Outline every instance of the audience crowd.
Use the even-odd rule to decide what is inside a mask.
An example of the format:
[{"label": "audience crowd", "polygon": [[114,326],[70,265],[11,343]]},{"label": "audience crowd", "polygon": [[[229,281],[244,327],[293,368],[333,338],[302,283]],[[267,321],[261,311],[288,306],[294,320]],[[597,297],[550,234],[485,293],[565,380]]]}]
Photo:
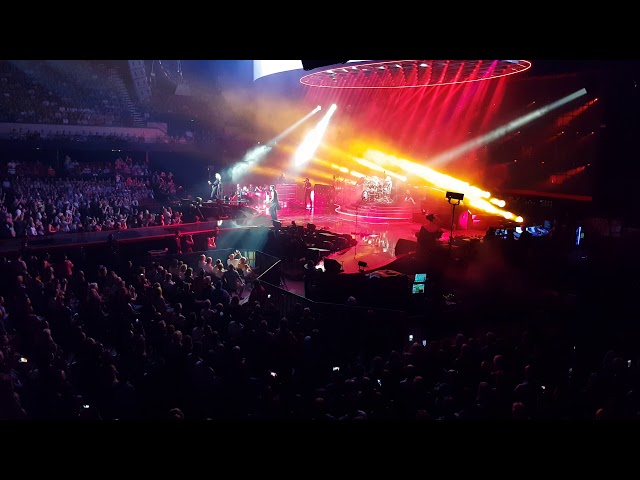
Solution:
[{"label": "audience crowd", "polygon": [[[0,257],[0,419],[69,420],[200,419],[345,421],[350,420],[412,420],[435,421],[496,420],[626,420],[640,418],[640,359],[636,349],[607,345],[606,340],[559,333],[564,310],[551,303],[534,312],[514,312],[514,322],[499,330],[483,322],[492,312],[479,312],[475,328],[429,338],[406,335],[405,327],[377,309],[359,308],[354,292],[340,292],[349,309],[336,307],[335,312],[297,303],[285,311],[260,280],[259,271],[237,250],[225,258],[215,258],[215,236],[209,239],[211,248],[191,262],[185,260],[194,248],[193,236],[176,233],[176,257],[162,261],[121,258],[112,241],[106,246],[103,265],[97,266],[71,250],[58,256],[21,249],[16,256]],[[160,135],[153,140],[160,143],[224,142],[227,151],[245,150],[243,117],[227,106],[219,89],[209,97],[176,95],[173,83],[169,95],[154,95],[154,112],[134,104],[116,67],[108,62],[0,60],[0,123],[24,124],[11,129],[9,139],[123,143],[150,141],[141,134],[105,132],[101,127],[138,127],[165,112],[173,122],[182,117],[187,124],[171,129],[185,134]],[[57,234],[182,224],[182,213],[160,206],[150,211],[145,202],[177,195],[181,189],[171,172],[156,171],[125,156],[110,162],[77,162],[66,156],[62,165],[9,160],[0,173],[0,238],[25,238]],[[331,253],[352,246],[350,235],[320,235],[327,232],[306,230],[294,224],[276,230],[279,258],[293,264],[306,254],[310,243]],[[540,266],[542,256],[552,257],[556,239],[576,232],[557,230],[542,249],[531,249],[531,240],[500,243],[495,235],[487,235],[482,248],[506,250],[505,258],[526,259],[526,266]],[[509,204],[523,209],[553,206],[550,201],[509,199]],[[392,345],[380,325],[400,331],[409,341]],[[214,118],[213,127],[202,130],[195,121]],[[552,319],[543,326],[534,316]],[[366,331],[354,332],[357,319]],[[311,274],[316,259],[307,259]],[[35,129],[34,124],[53,126]]]},{"label": "audience crowd", "polygon": [[46,178],[33,179],[21,177],[17,177],[9,183],[9,195],[3,193],[5,203],[0,207],[0,211],[4,216],[4,227],[0,234],[2,238],[46,235],[59,232],[68,233],[126,229],[130,226],[134,227],[146,222],[156,221],[155,215],[138,209],[140,200],[152,197],[153,191],[147,184],[119,183],[110,179],[67,179],[63,180]]},{"label": "audience crowd", "polygon": [[[145,264],[120,259],[118,263],[89,270],[66,256],[26,255],[11,261],[0,259],[0,417],[4,419],[89,419],[116,420],[136,419],[373,420],[421,420],[425,421],[635,419],[640,411],[638,356],[612,349],[587,355],[582,344],[543,328],[528,328],[517,322],[500,334],[477,325],[473,331],[424,340],[417,338],[388,349],[374,339],[336,351],[334,325],[351,323],[354,315],[330,316],[297,303],[284,315],[241,254],[215,260],[205,252],[189,264],[177,258]],[[365,309],[365,315],[372,326],[379,312]],[[355,307],[357,299],[349,298],[346,303]]]},{"label": "audience crowd", "polygon": [[[171,82],[163,88],[155,81],[151,82],[152,95],[149,101],[138,101],[128,67],[121,61],[108,61],[2,60],[0,64],[0,123],[23,124],[10,129],[7,137],[11,140],[108,144],[116,148],[135,143],[174,144],[223,144],[227,150],[240,152],[252,145],[238,132],[250,129],[242,115],[228,104],[218,84],[204,91],[194,88],[190,95],[175,95],[175,85]],[[168,131],[151,134],[138,129],[146,126],[149,121],[167,124]],[[101,127],[120,127],[128,131],[115,131]]]},{"label": "audience crowd", "polygon": [[[119,145],[123,146],[133,143],[145,143],[148,139],[143,133],[136,135],[129,132],[123,133],[107,132],[103,130],[90,130],[86,131],[70,130],[54,130],[50,128],[31,129],[19,127],[20,128],[12,128],[7,137],[11,140],[45,140],[57,143],[71,142],[78,143],[107,144],[115,146]],[[156,142],[165,143],[173,143],[163,134],[158,134],[152,140]]]},{"label": "audience crowd", "polygon": [[0,99],[0,122],[98,126],[134,126],[133,117],[118,92],[119,86],[115,74],[102,64],[85,61],[66,62],[62,61],[43,61],[31,60],[9,61],[0,61],[0,83],[3,93]]},{"label": "audience crowd", "polygon": [[181,188],[181,187],[176,184],[174,180],[174,176],[172,172],[167,173],[163,171],[154,171],[151,178],[151,182],[156,192],[158,197],[166,197],[175,196]]},{"label": "audience crowd", "polygon": [[[0,231],[0,238],[17,238],[42,236],[51,234],[89,232],[177,224],[182,223],[182,213],[171,208],[157,205],[156,198],[166,198],[181,189],[175,184],[173,173],[155,171],[151,175],[148,163],[134,162],[130,157],[118,158],[113,162],[77,162],[66,156],[60,172],[39,162],[22,162],[10,161],[3,165],[5,175],[0,188],[0,215],[3,221]],[[151,212],[148,206],[155,207]]]}]

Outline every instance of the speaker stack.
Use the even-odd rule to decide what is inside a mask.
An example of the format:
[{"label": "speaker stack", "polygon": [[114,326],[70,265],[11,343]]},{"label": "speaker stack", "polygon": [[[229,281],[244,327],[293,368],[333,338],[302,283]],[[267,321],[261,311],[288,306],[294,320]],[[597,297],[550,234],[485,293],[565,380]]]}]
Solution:
[{"label": "speaker stack", "polygon": [[290,205],[296,203],[297,199],[296,200],[297,184],[279,184],[275,186],[278,193],[278,198],[281,208],[286,208]]}]

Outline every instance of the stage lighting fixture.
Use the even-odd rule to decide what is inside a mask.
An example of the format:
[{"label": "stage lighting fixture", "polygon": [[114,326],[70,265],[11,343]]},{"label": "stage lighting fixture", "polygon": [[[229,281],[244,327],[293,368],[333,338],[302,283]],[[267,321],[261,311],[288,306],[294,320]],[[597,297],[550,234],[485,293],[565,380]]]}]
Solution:
[{"label": "stage lighting fixture", "polygon": [[464,198],[464,194],[455,192],[446,192],[446,197],[450,204],[450,200],[454,199],[455,200],[462,201]]},{"label": "stage lighting fixture", "polygon": [[306,71],[315,69],[315,68],[328,66],[347,63],[350,60],[301,60],[303,67]]},{"label": "stage lighting fixture", "polygon": [[464,198],[464,194],[460,193],[447,191],[446,194],[446,199],[448,203],[452,205],[452,216],[450,232],[449,243],[449,252],[451,252],[451,247],[453,243],[453,233],[455,217],[455,207],[461,203]]},{"label": "stage lighting fixture", "polygon": [[365,268],[368,266],[367,262],[362,261],[358,261],[358,265],[359,269],[360,272],[364,272]]}]

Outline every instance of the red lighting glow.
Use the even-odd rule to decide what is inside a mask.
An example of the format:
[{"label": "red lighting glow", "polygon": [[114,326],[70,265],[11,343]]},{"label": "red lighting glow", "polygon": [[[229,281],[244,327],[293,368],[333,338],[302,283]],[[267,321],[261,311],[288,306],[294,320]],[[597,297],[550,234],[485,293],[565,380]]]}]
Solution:
[{"label": "red lighting glow", "polygon": [[461,84],[489,80],[516,74],[528,70],[532,64],[526,60],[399,60],[360,64],[349,69],[331,69],[312,73],[301,78],[300,83],[311,87],[349,89],[381,88],[385,89],[409,88]]}]

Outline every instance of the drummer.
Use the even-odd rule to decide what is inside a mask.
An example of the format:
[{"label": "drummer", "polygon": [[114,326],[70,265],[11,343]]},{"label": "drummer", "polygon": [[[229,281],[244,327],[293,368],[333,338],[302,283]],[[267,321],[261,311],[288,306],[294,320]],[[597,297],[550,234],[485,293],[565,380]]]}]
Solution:
[{"label": "drummer", "polygon": [[387,175],[384,181],[384,188],[383,186],[384,192],[385,194],[389,195],[391,194],[392,186],[392,181],[390,176],[388,175]]}]

